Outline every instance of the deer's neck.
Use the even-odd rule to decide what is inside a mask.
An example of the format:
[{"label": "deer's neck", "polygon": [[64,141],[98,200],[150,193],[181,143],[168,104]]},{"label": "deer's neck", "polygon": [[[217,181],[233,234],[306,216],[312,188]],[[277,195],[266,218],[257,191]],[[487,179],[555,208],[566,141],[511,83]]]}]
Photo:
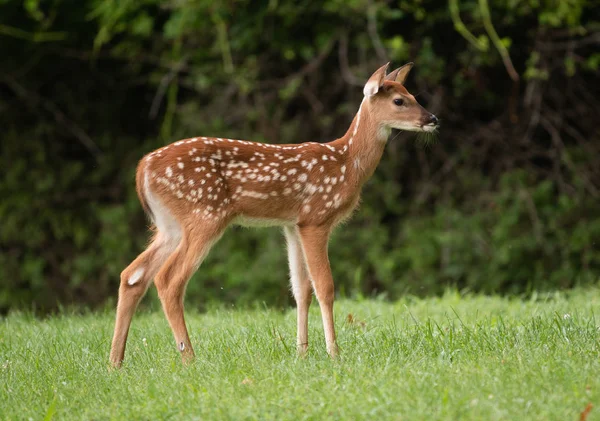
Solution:
[{"label": "deer's neck", "polygon": [[363,100],[360,107],[349,128],[345,135],[341,138],[335,141],[336,145],[346,151],[344,155],[347,166],[354,182],[360,187],[371,177],[377,166],[383,154],[390,130],[383,128],[374,120],[370,114],[366,100]]}]

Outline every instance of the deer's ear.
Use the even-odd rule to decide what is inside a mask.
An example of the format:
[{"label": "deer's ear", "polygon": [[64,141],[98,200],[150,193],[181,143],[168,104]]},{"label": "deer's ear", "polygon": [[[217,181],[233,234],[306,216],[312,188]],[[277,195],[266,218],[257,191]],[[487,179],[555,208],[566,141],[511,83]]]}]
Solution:
[{"label": "deer's ear", "polygon": [[399,82],[400,84],[404,84],[405,81],[408,74],[412,68],[414,64],[414,63],[410,62],[401,67],[396,69],[388,74],[385,79],[387,80]]},{"label": "deer's ear", "polygon": [[363,92],[366,98],[375,95],[383,84],[389,63],[388,63],[376,70],[373,74],[368,80],[363,88]]}]

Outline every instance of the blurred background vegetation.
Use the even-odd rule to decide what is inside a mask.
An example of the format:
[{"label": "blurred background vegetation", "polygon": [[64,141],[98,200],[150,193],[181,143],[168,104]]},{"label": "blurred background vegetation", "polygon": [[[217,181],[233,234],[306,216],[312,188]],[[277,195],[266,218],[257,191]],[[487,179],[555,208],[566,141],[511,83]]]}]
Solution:
[{"label": "blurred background vegetation", "polygon": [[[137,161],[147,152],[181,138],[200,135],[229,137],[276,143],[331,140],[343,134],[359,106],[366,77],[388,60],[396,67],[410,60],[417,63],[406,85],[418,100],[443,120],[438,142],[425,147],[410,135],[396,132],[374,177],[365,187],[362,206],[351,222],[338,229],[329,248],[338,292],[347,295],[437,294],[449,285],[485,292],[527,293],[533,290],[566,288],[600,279],[600,51],[600,4],[590,0],[323,0],[215,1],[201,0],[0,0],[0,311],[21,307],[49,311],[61,304],[101,305],[116,296],[120,271],[145,247],[148,226],[134,191],[134,173]],[[212,301],[239,303],[265,302],[276,307],[291,304],[283,237],[277,229],[257,230],[230,228],[188,286],[188,303],[201,308]]]}]

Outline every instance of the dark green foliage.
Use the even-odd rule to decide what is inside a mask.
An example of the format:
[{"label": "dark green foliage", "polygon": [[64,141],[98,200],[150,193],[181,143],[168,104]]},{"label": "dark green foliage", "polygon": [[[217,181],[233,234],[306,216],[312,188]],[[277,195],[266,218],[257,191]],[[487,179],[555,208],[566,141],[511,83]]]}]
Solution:
[{"label": "dark green foliage", "polygon": [[[1,0],[0,5],[0,173],[0,310],[16,307],[54,308],[57,304],[82,303],[96,305],[116,295],[120,271],[142,250],[147,239],[146,223],[135,195],[133,176],[137,159],[160,145],[192,135],[214,135],[279,143],[331,140],[343,134],[359,104],[365,79],[386,60],[398,65],[410,60],[417,64],[406,86],[443,121],[438,141],[425,144],[408,135],[395,133],[377,172],[365,188],[362,205],[352,221],[339,228],[331,242],[331,258],[338,290],[344,294],[440,293],[447,284],[483,291],[526,292],[531,289],[572,287],[576,283],[597,281],[600,273],[600,137],[598,127],[600,86],[598,82],[600,18],[597,8],[584,1],[430,1],[328,0],[324,2],[191,0],[183,2],[125,0],[37,1]],[[283,237],[277,230],[231,229],[214,249],[187,289],[190,302],[200,307],[213,300],[243,303],[259,301],[280,305],[290,303]]]}]

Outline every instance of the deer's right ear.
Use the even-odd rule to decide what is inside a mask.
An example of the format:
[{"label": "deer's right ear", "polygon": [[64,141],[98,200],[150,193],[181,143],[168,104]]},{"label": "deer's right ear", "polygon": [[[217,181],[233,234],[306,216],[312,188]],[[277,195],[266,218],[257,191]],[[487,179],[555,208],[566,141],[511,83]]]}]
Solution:
[{"label": "deer's right ear", "polygon": [[363,89],[363,94],[364,92],[365,97],[370,97],[376,94],[379,90],[383,83],[385,79],[386,72],[389,65],[388,63],[376,70],[373,74],[368,80],[365,85]]}]

